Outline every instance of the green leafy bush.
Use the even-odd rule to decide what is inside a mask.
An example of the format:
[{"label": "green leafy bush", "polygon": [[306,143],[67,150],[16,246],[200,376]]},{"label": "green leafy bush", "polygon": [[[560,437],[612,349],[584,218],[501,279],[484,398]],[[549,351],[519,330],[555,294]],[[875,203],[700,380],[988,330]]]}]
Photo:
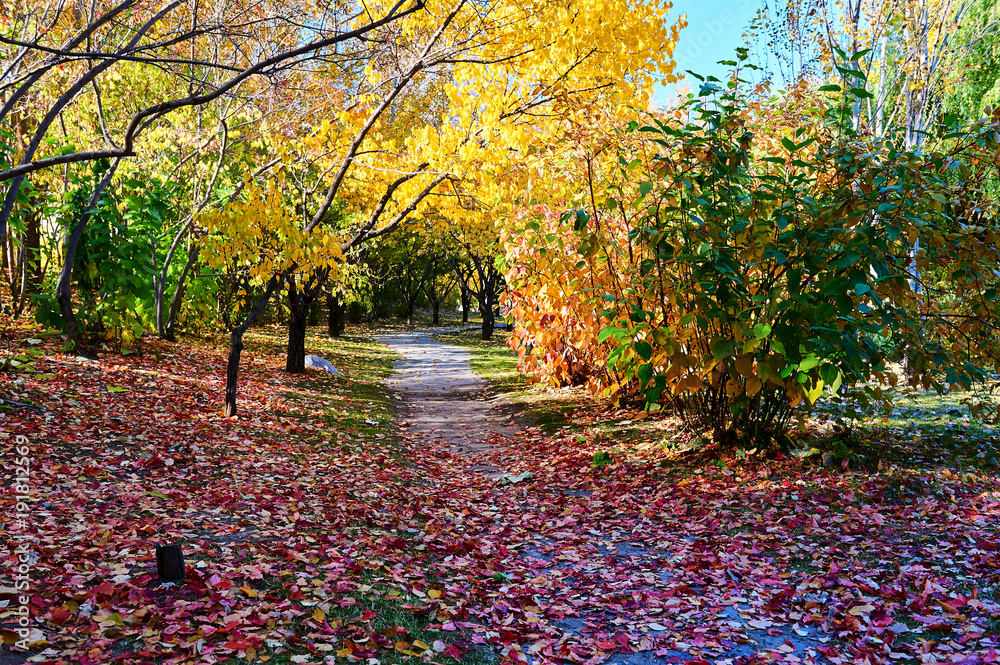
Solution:
[{"label": "green leafy bush", "polygon": [[619,261],[617,279],[601,284],[604,314],[610,322],[597,341],[613,344],[606,361],[625,393],[637,389],[651,410],[669,404],[694,425],[726,441],[769,439],[786,426],[797,404],[815,402],[825,391],[842,397],[857,412],[872,408],[884,400],[883,387],[899,380],[893,364],[906,360],[911,385],[942,390],[973,385],[997,365],[997,231],[981,223],[993,209],[980,187],[997,161],[998,119],[963,128],[948,127],[932,152],[907,151],[897,133],[878,138],[844,129],[847,105],[864,90],[829,96],[800,89],[781,102],[765,102],[746,96],[738,83],[725,89],[709,78],[674,117],[653,117],[629,127],[657,145],[655,156],[646,160],[634,152],[620,154],[629,182],[607,191],[606,212],[634,205],[643,213],[630,221],[627,239],[608,232],[612,225],[590,224],[579,230],[582,255],[595,262],[627,243],[635,259],[627,269]]}]

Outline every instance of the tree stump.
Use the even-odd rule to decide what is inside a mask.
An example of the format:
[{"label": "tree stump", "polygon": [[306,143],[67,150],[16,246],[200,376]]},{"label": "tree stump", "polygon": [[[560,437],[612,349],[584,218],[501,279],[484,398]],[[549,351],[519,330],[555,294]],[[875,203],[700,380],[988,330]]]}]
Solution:
[{"label": "tree stump", "polygon": [[159,579],[163,582],[175,582],[182,581],[185,577],[185,568],[182,551],[180,545],[174,544],[169,545],[156,545],[157,569]]}]

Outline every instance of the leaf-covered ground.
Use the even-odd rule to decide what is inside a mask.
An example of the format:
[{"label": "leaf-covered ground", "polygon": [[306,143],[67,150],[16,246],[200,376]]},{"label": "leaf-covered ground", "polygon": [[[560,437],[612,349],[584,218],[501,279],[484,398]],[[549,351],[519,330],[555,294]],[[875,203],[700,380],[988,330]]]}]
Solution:
[{"label": "leaf-covered ground", "polygon": [[[108,354],[96,363],[58,352],[60,338],[8,326],[0,343],[0,357],[22,359],[2,370],[0,441],[6,463],[18,434],[30,444],[30,519],[16,519],[13,466],[5,463],[0,522],[7,546],[2,550],[0,612],[4,643],[14,642],[18,596],[9,585],[17,542],[30,544],[31,660],[51,663],[246,662],[615,662],[1000,662],[1000,482],[995,469],[907,468],[886,464],[879,473],[832,469],[801,460],[723,457],[710,449],[693,454],[658,445],[618,445],[608,437],[631,415],[579,406],[562,425],[524,428],[475,459],[411,441],[393,425],[392,400],[382,387],[394,359],[383,347],[356,339],[332,343],[313,336],[308,349],[332,360],[344,375],[291,377],[281,371],[280,331],[257,334],[244,357],[240,419],[220,418],[225,349],[206,339],[172,345],[145,339],[131,356]],[[189,566],[187,580],[177,585],[157,585],[154,545],[182,542]],[[503,485],[473,469],[486,464],[530,479]],[[0,651],[0,662],[19,662],[9,644]],[[670,424],[641,422],[649,430]],[[593,461],[606,451],[610,464]]]}]

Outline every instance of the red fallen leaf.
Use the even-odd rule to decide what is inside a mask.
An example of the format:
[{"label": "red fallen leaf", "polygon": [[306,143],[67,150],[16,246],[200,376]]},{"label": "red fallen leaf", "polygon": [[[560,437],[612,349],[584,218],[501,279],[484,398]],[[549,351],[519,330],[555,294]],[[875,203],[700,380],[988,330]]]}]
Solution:
[{"label": "red fallen leaf", "polygon": [[928,624],[924,626],[925,630],[932,631],[948,632],[952,632],[953,630],[952,626],[946,623],[942,622],[936,622],[938,623]]},{"label": "red fallen leaf", "polygon": [[54,623],[61,625],[70,619],[73,613],[68,609],[60,607],[52,610],[50,620]]},{"label": "red fallen leaf", "polygon": [[459,660],[463,653],[464,652],[453,645],[449,645],[448,648],[443,651],[442,655],[458,660]]},{"label": "red fallen leaf", "polygon": [[825,656],[830,659],[837,659],[841,658],[839,651],[836,647],[832,645],[821,644],[816,646],[817,650]]},{"label": "red fallen leaf", "polygon": [[98,595],[110,595],[114,593],[114,588],[109,582],[104,582],[99,585],[93,588],[92,592],[95,596]]},{"label": "red fallen leaf", "polygon": [[877,609],[870,613],[870,617],[871,625],[878,627],[886,627],[892,625],[895,620],[882,609]]}]

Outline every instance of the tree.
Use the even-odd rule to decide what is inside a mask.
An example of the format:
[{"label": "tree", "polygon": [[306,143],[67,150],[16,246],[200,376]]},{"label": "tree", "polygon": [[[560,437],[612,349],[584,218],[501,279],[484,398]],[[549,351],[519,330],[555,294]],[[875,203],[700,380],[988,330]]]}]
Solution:
[{"label": "tree", "polygon": [[440,259],[432,250],[418,232],[410,230],[397,233],[392,240],[392,246],[387,248],[383,255],[389,268],[396,291],[403,301],[407,326],[414,326],[414,312],[417,301],[428,281],[432,279]]},{"label": "tree", "polygon": [[970,3],[965,19],[959,27],[956,42],[960,44],[968,44],[967,48],[958,51],[946,66],[953,71],[962,73],[947,96],[945,107],[947,111],[959,114],[965,121],[973,121],[986,113],[986,108],[1000,106],[1000,8],[993,0],[980,0]]},{"label": "tree", "polygon": [[[521,121],[580,104],[609,88],[637,95],[640,102],[655,74],[671,77],[669,55],[678,27],[667,30],[657,4],[621,4],[597,8],[584,4],[547,2],[531,9],[500,2],[485,8],[460,0],[433,12],[413,14],[401,23],[401,31],[386,31],[357,90],[348,95],[357,103],[303,137],[302,147],[328,156],[318,164],[325,186],[301,227],[306,236],[326,219],[335,201],[358,204],[347,220],[341,254],[346,256],[370,240],[394,232],[407,217],[420,221],[431,208],[441,219],[469,217],[474,213],[464,204],[445,206],[443,202],[466,202],[489,187],[515,150],[523,155],[527,132]],[[394,112],[410,92],[430,86],[437,80],[442,80],[448,110],[428,124],[415,123],[402,132],[394,130]],[[497,285],[499,275],[484,261],[481,266],[488,285]],[[239,353],[232,353],[229,376],[235,381]],[[235,400],[227,400],[227,413],[235,413]],[[496,288],[484,290],[484,297],[491,298]],[[548,131],[557,131],[558,122],[553,120]],[[235,398],[234,385],[226,392]]]},{"label": "tree", "polygon": [[949,0],[788,0],[765,6],[767,18],[754,29],[765,39],[768,50],[773,53],[787,86],[802,78],[811,78],[821,84],[838,82],[845,92],[851,89],[865,91],[850,97],[853,129],[860,130],[862,123],[881,137],[889,127],[905,127],[909,147],[920,146],[932,120],[939,114],[946,92],[956,80],[958,70],[948,65],[960,54],[966,52],[977,43],[979,34],[959,29],[970,5]]},{"label": "tree", "polygon": [[[54,166],[101,160],[112,160],[71,232],[64,252],[66,260],[57,287],[57,295],[70,337],[80,343],[82,339],[71,305],[71,266],[86,225],[123,159],[135,156],[141,137],[166,116],[180,109],[202,106],[233,92],[245,84],[273,80],[279,83],[289,70],[309,65],[311,60],[328,52],[333,56],[343,53],[342,44],[362,44],[361,37],[424,8],[422,3],[403,0],[369,22],[358,24],[333,6],[311,10],[284,4],[269,16],[260,9],[227,2],[211,11],[177,0],[156,11],[136,0],[125,0],[117,4],[94,3],[85,9],[60,3],[37,12],[32,5],[16,4],[8,9],[8,30],[0,36],[0,43],[13,49],[0,90],[6,97],[0,113],[0,124],[28,103],[29,94],[43,87],[54,89],[46,96],[46,112],[9,168],[0,171],[0,181],[10,182],[0,213],[0,240],[4,239],[26,176]],[[170,72],[173,85],[166,86],[157,102],[135,109],[116,133],[100,114],[101,145],[79,148],[70,144],[53,155],[37,156],[54,122],[73,104],[91,90],[99,110],[102,84],[112,80],[123,63],[136,63]],[[255,48],[231,50],[228,61],[202,57],[229,43],[227,39],[247,25],[254,25]],[[205,74],[213,70],[227,73],[218,80]],[[312,19],[306,29],[301,22],[304,14]],[[162,307],[162,290],[158,288],[158,301]],[[187,57],[177,57],[187,47]]]},{"label": "tree", "polygon": [[435,269],[430,278],[424,284],[423,291],[432,308],[432,325],[440,325],[440,310],[442,304],[447,304],[457,284],[456,274],[451,269],[447,257],[441,256],[435,265]]},{"label": "tree", "polygon": [[496,325],[496,311],[499,307],[501,297],[507,288],[503,273],[497,265],[500,255],[496,245],[481,248],[468,244],[463,244],[464,256],[457,262],[456,275],[465,293],[477,300],[481,319],[481,339],[486,340],[491,339]]}]

